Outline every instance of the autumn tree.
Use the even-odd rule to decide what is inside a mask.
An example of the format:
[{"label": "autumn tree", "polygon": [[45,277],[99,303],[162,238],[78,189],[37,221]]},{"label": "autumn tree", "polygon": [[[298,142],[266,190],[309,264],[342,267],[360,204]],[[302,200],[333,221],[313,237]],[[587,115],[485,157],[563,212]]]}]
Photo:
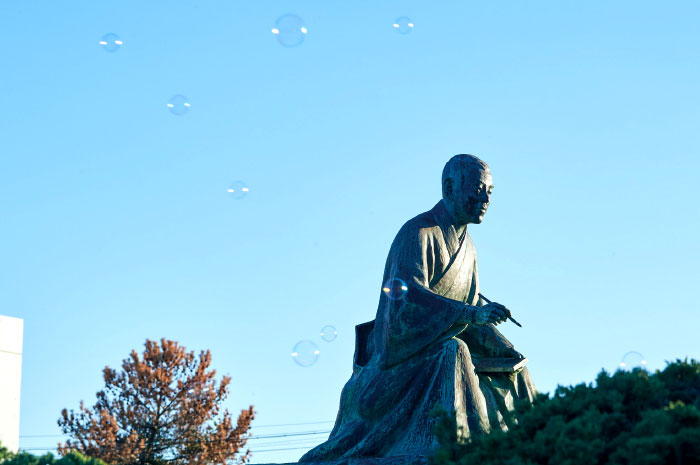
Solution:
[{"label": "autumn tree", "polygon": [[228,388],[231,378],[224,376],[219,383],[215,380],[216,370],[210,369],[211,355],[208,350],[200,352],[199,357],[174,341],[163,339],[159,342],[147,340],[142,356],[133,350],[119,371],[106,366],[103,372],[105,388],[97,393],[97,403],[88,409],[81,400],[78,412],[64,409],[58,422],[61,429],[71,438],[58,446],[59,454],[65,455],[74,450],[114,465],[184,465],[245,463],[248,459],[248,452],[243,452],[254,415],[253,406],[243,410],[235,422],[228,410],[222,410],[221,405],[229,393]]}]

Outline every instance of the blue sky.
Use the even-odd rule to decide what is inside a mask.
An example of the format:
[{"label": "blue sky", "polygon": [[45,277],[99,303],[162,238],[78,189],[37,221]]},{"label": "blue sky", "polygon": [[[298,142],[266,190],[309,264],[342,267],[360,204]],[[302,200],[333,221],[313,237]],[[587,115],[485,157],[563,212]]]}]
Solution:
[{"label": "blue sky", "polygon": [[[0,313],[25,319],[21,430],[23,448],[53,447],[60,438],[56,421],[62,408],[94,401],[104,365],[114,366],[147,338],[173,338],[192,350],[211,349],[217,372],[234,377],[227,405],[233,411],[255,404],[257,435],[329,430],[336,413],[340,391],[351,372],[354,325],[374,318],[386,252],[403,222],[432,207],[439,198],[441,168],[453,153],[476,153],[491,165],[496,188],[484,224],[468,228],[477,246],[482,292],[512,309],[523,328],[507,325],[502,330],[530,360],[530,370],[540,390],[593,379],[601,367],[613,371],[626,351],[643,352],[652,370],[677,357],[700,357],[698,298],[700,136],[700,5],[696,2],[604,1],[479,2],[161,1],[56,2],[4,0],[0,5],[0,51],[3,100],[0,123]],[[251,441],[255,462],[294,462],[310,446],[323,440],[323,434]],[[309,30],[302,46],[282,48],[271,32],[278,16],[297,14]],[[321,352],[316,365],[299,368],[290,357],[292,345],[303,339],[315,340]],[[176,94],[186,95],[192,107],[184,116],[171,115],[165,104]],[[118,33],[124,44],[116,53],[106,53],[97,42],[107,33]],[[245,199],[233,200],[225,190],[238,179],[251,189]],[[398,34],[391,25],[400,16],[411,17],[416,27],[407,35]],[[318,332],[329,323],[339,330],[332,344],[322,341]]]}]

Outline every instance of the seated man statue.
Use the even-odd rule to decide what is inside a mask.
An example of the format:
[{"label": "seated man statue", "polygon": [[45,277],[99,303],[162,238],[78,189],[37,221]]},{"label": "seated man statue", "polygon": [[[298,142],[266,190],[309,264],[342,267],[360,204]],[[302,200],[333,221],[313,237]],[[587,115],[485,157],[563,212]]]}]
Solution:
[{"label": "seated man statue", "polygon": [[[535,394],[535,387],[524,364],[526,360],[494,326],[511,317],[510,311],[501,304],[491,303],[480,296],[475,247],[467,231],[467,224],[481,222],[488,207],[493,185],[490,169],[483,161],[473,155],[456,155],[446,163],[442,176],[442,199],[430,210],[408,221],[397,234],[387,257],[376,320],[357,326],[353,373],[342,392],[336,422],[328,440],[305,454],[300,461],[309,462],[366,457],[425,456],[438,447],[432,429],[437,420],[433,412],[440,410],[454,416],[461,437],[486,434],[493,429],[506,430],[514,421],[514,402],[519,401],[531,402]],[[493,361],[516,361],[501,367]],[[479,369],[479,361],[488,368]]]}]

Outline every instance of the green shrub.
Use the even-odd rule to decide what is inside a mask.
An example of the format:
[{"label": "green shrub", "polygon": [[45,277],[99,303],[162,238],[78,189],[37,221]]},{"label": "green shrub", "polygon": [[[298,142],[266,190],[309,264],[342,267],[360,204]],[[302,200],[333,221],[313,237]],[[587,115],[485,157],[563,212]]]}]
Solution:
[{"label": "green shrub", "polygon": [[41,456],[36,456],[30,453],[22,451],[16,454],[7,451],[7,449],[0,447],[0,464],[5,465],[107,465],[106,463],[98,459],[88,457],[76,451],[72,451],[60,459],[55,457],[50,452]]},{"label": "green shrub", "polygon": [[461,442],[457,440],[454,420],[443,415],[437,429],[440,447],[430,460],[432,465],[659,465],[700,465],[700,362],[676,360],[663,370],[652,374],[640,369],[629,372],[619,371],[611,375],[604,371],[598,375],[595,385],[582,384],[557,388],[551,397],[539,394],[533,405],[520,405],[519,423],[506,433],[496,431],[486,436]]}]

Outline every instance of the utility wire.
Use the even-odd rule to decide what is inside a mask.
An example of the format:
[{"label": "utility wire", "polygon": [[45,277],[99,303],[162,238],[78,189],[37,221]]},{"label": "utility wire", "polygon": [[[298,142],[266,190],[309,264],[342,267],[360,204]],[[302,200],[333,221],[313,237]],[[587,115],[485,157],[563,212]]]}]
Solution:
[{"label": "utility wire", "polygon": [[331,432],[331,430],[323,430],[321,431],[313,431],[296,433],[292,433],[273,435],[257,436],[253,436],[249,437],[249,440],[258,439],[277,438],[281,437],[302,436],[309,435],[326,434]]},{"label": "utility wire", "polygon": [[335,423],[333,422],[335,421],[332,420],[328,421],[319,421],[315,422],[297,423],[282,424],[272,425],[259,425],[261,426],[253,425],[250,429],[257,428],[266,428],[273,427],[292,426],[310,425],[321,424],[326,424]]},{"label": "utility wire", "polygon": [[[268,435],[251,435],[247,440],[274,438],[281,437],[296,436],[317,434],[330,433],[332,430],[322,430],[320,431],[306,431],[295,433],[270,434]],[[24,436],[20,436],[20,438],[59,437],[63,437],[68,435],[28,435]]]},{"label": "utility wire", "polygon": [[[315,422],[295,423],[282,424],[270,425],[252,425],[251,430],[258,428],[283,427],[290,426],[316,425],[317,424],[327,424],[334,423],[334,421],[319,421]],[[58,435],[20,435],[19,438],[27,438],[50,437],[62,437],[67,435],[60,434]]]},{"label": "utility wire", "polygon": [[[311,446],[307,447],[303,447],[285,448],[270,449],[258,450],[252,450],[250,451],[252,454],[268,452],[295,450],[307,449]],[[48,451],[55,450],[55,448],[28,448],[20,450],[24,451]]]},{"label": "utility wire", "polygon": [[[247,439],[249,440],[267,439],[278,438],[292,437],[303,436],[310,436],[324,434],[329,434],[332,430],[322,430],[318,431],[306,431],[295,433],[274,434],[257,436],[252,436]],[[25,450],[52,450],[56,449],[56,445],[51,447],[37,447],[22,449]],[[263,446],[271,444],[269,443],[263,443]],[[308,440],[312,440],[309,437]]]},{"label": "utility wire", "polygon": [[322,438],[299,438],[301,439],[296,439],[280,441],[275,441],[269,442],[259,443],[254,446],[259,447],[265,447],[273,445],[292,444],[299,444],[303,443],[305,444],[311,442],[317,443]]},{"label": "utility wire", "polygon": [[268,452],[285,451],[291,450],[295,450],[308,449],[307,447],[296,447],[294,448],[287,448],[269,449],[254,451],[256,450],[251,450],[252,454]]}]

